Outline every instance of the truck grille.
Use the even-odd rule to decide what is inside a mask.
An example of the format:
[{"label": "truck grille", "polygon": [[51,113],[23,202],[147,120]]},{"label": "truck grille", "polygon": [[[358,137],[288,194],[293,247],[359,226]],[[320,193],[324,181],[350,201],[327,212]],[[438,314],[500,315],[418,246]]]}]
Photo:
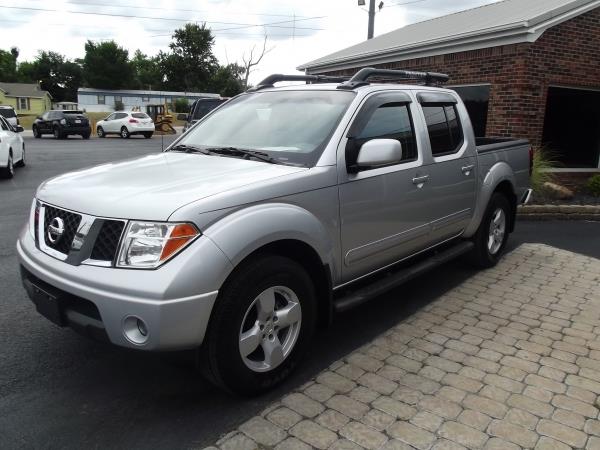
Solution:
[{"label": "truck grille", "polygon": [[[120,240],[126,224],[124,220],[105,219],[77,213],[58,208],[45,204],[39,204],[43,209],[43,230],[39,230],[42,223],[38,214],[39,208],[34,216],[34,226],[36,238],[36,244],[41,250],[66,262],[73,265],[85,264],[105,266],[113,266],[116,257]],[[62,234],[55,231],[62,227]]]},{"label": "truck grille", "polygon": [[105,261],[112,261],[115,257],[120,239],[126,222],[113,220],[105,220],[96,239],[91,255],[91,259]]},{"label": "truck grille", "polygon": [[[46,205],[45,207],[44,220],[44,240],[46,246],[64,254],[68,254],[69,251],[76,232],[81,221],[81,215]],[[50,239],[48,231],[51,224],[56,218],[61,219],[64,225],[64,231],[53,243]]]}]

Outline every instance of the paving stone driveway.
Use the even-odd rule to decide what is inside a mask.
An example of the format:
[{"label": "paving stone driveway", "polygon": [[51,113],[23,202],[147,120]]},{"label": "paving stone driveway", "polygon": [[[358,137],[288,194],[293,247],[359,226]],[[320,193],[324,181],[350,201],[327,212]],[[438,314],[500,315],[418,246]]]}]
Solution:
[{"label": "paving stone driveway", "polygon": [[215,444],[222,449],[252,449],[256,448],[299,449],[315,447],[321,449],[431,449],[506,449],[533,448],[537,449],[600,448],[600,261],[544,245],[526,244],[506,256],[496,268],[480,272],[371,342],[329,367],[314,379],[252,418]]}]

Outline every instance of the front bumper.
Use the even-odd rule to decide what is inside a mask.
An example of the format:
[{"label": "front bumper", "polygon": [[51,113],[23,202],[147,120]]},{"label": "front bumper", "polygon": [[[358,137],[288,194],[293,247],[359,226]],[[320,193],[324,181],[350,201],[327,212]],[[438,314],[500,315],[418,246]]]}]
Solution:
[{"label": "front bumper", "polygon": [[[202,237],[175,258],[156,270],[121,269],[83,265],[73,266],[50,256],[39,250],[26,226],[17,243],[17,252],[22,267],[21,274],[25,288],[41,313],[62,326],[69,326],[93,337],[106,339],[115,345],[145,350],[178,350],[196,347],[202,343],[212,308],[217,297],[218,289],[231,269],[231,264],[222,252],[207,237]],[[143,342],[137,342],[126,332],[131,324],[131,318],[141,319],[148,330]],[[58,303],[53,309],[45,304],[39,305],[47,295]]]}]

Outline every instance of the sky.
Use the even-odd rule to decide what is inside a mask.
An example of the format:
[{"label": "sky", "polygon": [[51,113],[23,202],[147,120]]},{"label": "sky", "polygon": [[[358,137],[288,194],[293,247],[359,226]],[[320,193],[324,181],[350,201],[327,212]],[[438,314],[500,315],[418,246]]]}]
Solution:
[{"label": "sky", "polygon": [[[54,50],[70,58],[83,57],[85,43],[88,39],[93,41],[114,40],[132,54],[138,48],[148,55],[155,55],[160,50],[167,50],[173,30],[182,26],[187,22],[206,23],[215,36],[214,53],[222,64],[239,62],[253,50],[261,51],[266,33],[268,52],[250,77],[250,83],[255,84],[271,73],[296,73],[297,66],[362,41],[367,38],[368,6],[358,6],[358,0],[180,0],[176,2],[165,0],[52,0],[3,0],[0,4],[0,48],[7,50],[15,45],[20,51],[19,61],[32,60],[40,50]],[[409,24],[454,12],[495,2],[497,0],[385,0],[375,19],[375,36]]]}]

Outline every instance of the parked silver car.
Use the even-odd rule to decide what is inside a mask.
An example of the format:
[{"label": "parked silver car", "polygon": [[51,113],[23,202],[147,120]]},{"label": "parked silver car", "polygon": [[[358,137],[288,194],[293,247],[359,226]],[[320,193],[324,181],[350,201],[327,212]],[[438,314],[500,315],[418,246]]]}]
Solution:
[{"label": "parked silver car", "polygon": [[[444,80],[443,75],[364,69],[350,80],[313,76],[273,76],[209,114],[162,153],[65,174],[44,182],[35,193],[30,218],[17,243],[24,285],[40,313],[56,323],[121,346],[144,350],[196,349],[206,373],[217,384],[240,394],[260,393],[284,379],[301,360],[317,324],[329,323],[333,313],[362,303],[435,266],[465,253],[482,268],[496,264],[515,224],[516,206],[529,197],[530,146],[526,141],[498,139],[476,141],[466,109],[455,92],[431,86],[369,83],[373,75]],[[316,83],[275,88],[275,81],[303,79]]]}]

